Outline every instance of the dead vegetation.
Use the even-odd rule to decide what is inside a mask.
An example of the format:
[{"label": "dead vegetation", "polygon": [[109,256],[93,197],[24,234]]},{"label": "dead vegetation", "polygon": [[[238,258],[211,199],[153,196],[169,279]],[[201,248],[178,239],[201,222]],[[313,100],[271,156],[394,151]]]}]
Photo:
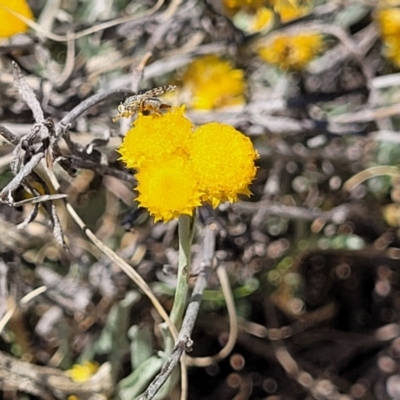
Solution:
[{"label": "dead vegetation", "polygon": [[[30,23],[30,33],[0,41],[0,169],[0,385],[5,399],[135,398],[147,389],[144,399],[152,398],[153,380],[161,368],[166,378],[186,350],[192,350],[180,365],[188,365],[188,375],[177,368],[158,398],[176,398],[188,390],[188,399],[398,399],[400,391],[399,359],[400,351],[399,243],[399,75],[394,64],[382,56],[382,40],[376,16],[381,4],[366,2],[329,2],[315,4],[307,14],[268,31],[246,32],[218,1],[75,1],[31,1],[36,21]],[[253,196],[237,203],[198,209],[190,284],[194,291],[183,327],[170,354],[162,353],[176,281],[178,254],[177,221],[156,224],[135,202],[135,179],[119,160],[117,150],[130,123],[126,118],[113,123],[118,114],[118,105],[131,95],[165,85],[177,85],[176,95],[164,101],[175,106],[192,101],[184,78],[188,66],[201,55],[219,55],[244,72],[245,104],[201,110],[188,106],[187,115],[195,125],[215,121],[230,124],[251,138],[260,155],[258,175],[251,188]],[[303,69],[285,72],[263,62],[256,49],[280,33],[295,35],[306,30],[324,35],[324,51]],[[98,363],[99,371],[83,382],[73,381],[67,371],[86,360]]]}]

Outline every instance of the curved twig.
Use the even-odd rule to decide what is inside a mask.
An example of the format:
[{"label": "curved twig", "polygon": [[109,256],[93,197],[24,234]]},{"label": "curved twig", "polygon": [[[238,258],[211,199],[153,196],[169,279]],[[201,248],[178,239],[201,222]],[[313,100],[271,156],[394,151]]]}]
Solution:
[{"label": "curved twig", "polygon": [[150,9],[145,11],[138,15],[124,17],[118,18],[112,21],[108,21],[81,31],[72,35],[73,36],[67,35],[64,36],[55,34],[44,29],[40,25],[28,18],[4,5],[0,5],[0,7],[22,21],[26,24],[32,29],[43,35],[49,39],[58,42],[67,42],[72,39],[73,40],[79,39],[102,30],[110,28],[114,26],[129,22],[149,16],[155,13],[163,4],[165,0],[158,0],[156,4]]},{"label": "curved twig", "polygon": [[237,326],[237,318],[233,295],[230,284],[228,274],[223,264],[217,267],[217,273],[225,299],[227,306],[229,321],[229,335],[228,340],[224,347],[216,354],[212,356],[191,358],[187,356],[186,361],[189,366],[206,367],[212,364],[220,361],[227,357],[230,354],[236,343],[238,331]]}]

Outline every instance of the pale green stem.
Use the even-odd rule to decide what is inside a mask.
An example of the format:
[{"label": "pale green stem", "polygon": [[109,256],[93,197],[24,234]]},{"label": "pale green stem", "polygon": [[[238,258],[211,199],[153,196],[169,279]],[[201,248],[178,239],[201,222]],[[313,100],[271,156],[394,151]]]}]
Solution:
[{"label": "pale green stem", "polygon": [[179,259],[177,281],[177,286],[176,288],[173,306],[170,314],[170,318],[172,322],[176,327],[178,331],[180,330],[184,312],[187,304],[188,290],[188,280],[190,272],[191,252],[191,248],[194,232],[194,217],[186,215],[181,215],[178,220],[179,226],[178,232],[179,236]]},{"label": "pale green stem", "polygon": [[[177,277],[177,283],[173,305],[170,314],[170,319],[178,331],[181,329],[183,317],[187,305],[188,289],[189,289],[188,280],[190,274],[191,252],[191,247],[194,234],[195,224],[195,216],[181,215],[178,220],[179,250],[178,272]],[[164,350],[166,355],[170,355],[174,346],[174,341],[170,333],[164,332],[165,344]],[[176,369],[164,386],[165,393],[169,393],[174,385],[178,378]],[[187,374],[187,371],[184,365],[184,361],[181,360],[182,364],[181,375],[182,383]]]}]

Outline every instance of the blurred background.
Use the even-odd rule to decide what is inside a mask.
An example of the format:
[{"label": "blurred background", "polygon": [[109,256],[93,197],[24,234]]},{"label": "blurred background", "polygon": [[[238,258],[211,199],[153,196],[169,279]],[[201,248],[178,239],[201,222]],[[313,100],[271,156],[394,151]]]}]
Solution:
[{"label": "blurred background", "polygon": [[[202,207],[198,212],[199,224],[214,222],[218,226],[216,258],[227,269],[239,320],[236,345],[232,353],[221,362],[189,369],[189,399],[400,399],[400,230],[400,5],[397,1],[243,0],[203,1],[50,0],[0,1],[0,125],[20,138],[28,133],[34,122],[31,109],[21,100],[13,76],[12,61],[17,63],[45,113],[56,123],[91,95],[118,89],[137,91],[137,68],[150,53],[139,87],[141,91],[168,84],[178,85],[176,91],[163,95],[162,101],[173,106],[186,105],[186,113],[194,125],[215,121],[229,124],[250,137],[260,155],[251,197],[234,204],[223,204],[216,209]],[[55,224],[46,207],[41,207],[31,221],[33,205],[28,202],[12,207],[3,202],[0,206],[0,349],[8,360],[21,360],[39,374],[26,387],[20,383],[21,364],[13,373],[5,359],[0,358],[0,383],[3,399],[68,398],[119,398],[129,400],[152,380],[151,374],[138,384],[133,372],[160,349],[159,318],[149,301],[125,275],[89,241],[60,204],[56,205],[65,247],[55,233]],[[173,267],[177,264],[177,223],[155,224],[145,211],[136,207],[133,172],[125,170],[117,152],[130,121],[111,122],[124,95],[120,94],[95,105],[71,122],[69,135],[58,140],[60,152],[52,167],[70,204],[96,236],[130,263],[144,278],[167,310],[171,308],[176,278]],[[194,331],[192,356],[214,355],[226,343],[230,325],[219,281],[213,271]],[[13,177],[10,161],[16,144],[0,138],[0,183],[5,187]],[[80,386],[78,395],[54,383],[40,385],[57,370],[67,372]],[[83,384],[101,371],[109,385],[98,391]],[[13,192],[14,201],[28,200],[32,195],[23,184]],[[195,261],[200,252],[198,237],[193,248]],[[175,389],[164,398],[177,398],[179,389]]]}]

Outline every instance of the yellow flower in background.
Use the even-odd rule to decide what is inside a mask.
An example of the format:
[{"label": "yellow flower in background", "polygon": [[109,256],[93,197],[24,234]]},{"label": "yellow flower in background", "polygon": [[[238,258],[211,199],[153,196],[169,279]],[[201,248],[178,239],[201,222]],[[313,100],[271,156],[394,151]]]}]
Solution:
[{"label": "yellow flower in background", "polygon": [[376,19],[380,28],[381,35],[384,39],[390,36],[400,36],[400,8],[386,8],[378,11],[376,15]]},{"label": "yellow flower in background", "polygon": [[238,200],[238,195],[242,194],[248,196],[252,195],[248,187],[255,177],[256,169],[254,162],[258,157],[257,153],[254,149],[250,139],[229,125],[214,122],[206,124],[199,127],[195,132],[191,141],[190,148],[190,162],[194,171],[199,187],[200,191],[205,193],[202,197],[203,201],[209,202],[215,208],[222,202],[227,201],[234,202]]},{"label": "yellow flower in background", "polygon": [[267,7],[271,6],[269,1],[261,0],[223,0],[224,13],[233,20],[232,21],[238,28],[250,33],[255,33],[273,27],[274,18],[274,13],[272,9]]},{"label": "yellow flower in background", "polygon": [[154,218],[155,221],[161,220],[165,222],[178,217],[182,214],[193,215],[194,208],[201,205],[201,195],[192,169],[186,157],[176,157],[174,158],[164,159],[143,165],[136,176],[138,183],[137,189],[139,194],[137,200],[141,207],[145,207]]},{"label": "yellow flower in background", "polygon": [[156,160],[165,159],[176,154],[181,155],[186,154],[188,142],[192,131],[192,123],[184,116],[185,106],[178,108],[174,108],[162,115],[151,114],[147,115],[140,114],[135,122],[133,127],[128,131],[119,150],[121,155],[121,159],[129,168],[139,169],[143,162],[150,162]]},{"label": "yellow flower in background", "polygon": [[250,29],[251,32],[258,32],[272,26],[272,25],[274,21],[274,13],[271,9],[263,7],[258,9],[257,9],[252,22]]},{"label": "yellow flower in background", "polygon": [[268,4],[268,1],[262,0],[223,0],[223,3],[226,8],[232,8],[230,9],[239,8],[251,8],[255,9],[263,6]]},{"label": "yellow flower in background", "polygon": [[259,54],[262,59],[271,64],[275,65],[284,70],[301,70],[323,50],[323,37],[319,34],[309,34],[287,35],[282,34],[274,38],[265,46],[258,49]]},{"label": "yellow flower in background", "polygon": [[311,12],[313,5],[312,1],[308,0],[275,0],[274,5],[274,10],[280,17],[281,23],[286,23],[288,22],[306,15]]},{"label": "yellow flower in background", "polygon": [[98,363],[94,362],[86,361],[82,364],[74,364],[71,369],[66,371],[70,378],[76,382],[85,382],[90,379],[90,377],[96,373],[99,367]]},{"label": "yellow flower in background", "polygon": [[383,53],[386,58],[395,65],[395,66],[400,67],[400,36],[390,36],[384,39],[384,48]]},{"label": "yellow flower in background", "polygon": [[400,226],[400,204],[396,203],[390,203],[383,208],[382,213],[384,218],[388,225],[395,228],[399,228]]},{"label": "yellow flower in background", "polygon": [[14,11],[29,19],[33,20],[33,14],[28,4],[25,0],[0,0],[0,38],[8,38],[16,34],[24,33],[29,29],[25,22],[21,21],[20,19],[13,15],[4,8],[2,6],[9,8]]},{"label": "yellow flower in background", "polygon": [[190,64],[182,79],[186,88],[190,91],[193,97],[191,106],[196,109],[211,109],[243,104],[245,100],[244,95],[245,86],[244,73],[242,70],[233,68],[229,62],[222,59],[215,55],[208,55],[199,58]]},{"label": "yellow flower in background", "polygon": [[279,15],[279,18],[282,23],[286,23],[309,14],[313,8],[313,0],[268,0],[270,1],[256,0],[224,0],[223,3],[225,14],[231,18],[235,26],[249,33],[253,33],[262,31],[272,27],[275,21],[275,14]]},{"label": "yellow flower in background", "polygon": [[386,58],[399,68],[400,66],[400,8],[386,8],[379,10],[376,14],[376,20],[379,26],[383,44],[384,46],[383,53]]}]

